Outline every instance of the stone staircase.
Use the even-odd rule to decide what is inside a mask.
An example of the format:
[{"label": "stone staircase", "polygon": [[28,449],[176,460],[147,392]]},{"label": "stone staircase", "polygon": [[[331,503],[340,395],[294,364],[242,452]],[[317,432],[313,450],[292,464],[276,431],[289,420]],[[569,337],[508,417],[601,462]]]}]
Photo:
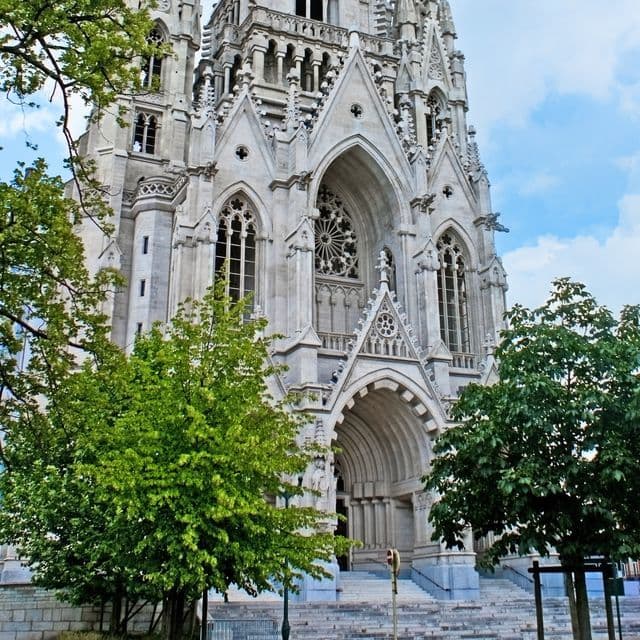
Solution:
[{"label": "stone staircase", "polygon": [[[400,580],[398,598],[398,640],[537,640],[534,600],[532,596],[506,579],[492,578],[480,578],[481,598],[475,601],[437,601],[409,580]],[[341,589],[338,602],[294,604],[290,605],[291,640],[384,640],[392,638],[392,615],[389,579],[365,573],[341,574]],[[230,602],[225,604],[211,601],[209,617],[229,619],[270,619],[276,621],[278,629],[282,619],[282,602]],[[547,598],[544,604],[545,640],[572,640],[571,628],[566,598]],[[623,640],[640,640],[640,597],[622,597],[620,601]],[[593,599],[591,603],[593,640],[607,640],[605,609],[602,599]]]},{"label": "stone staircase", "polygon": [[[338,593],[338,602],[344,602],[389,603],[391,599],[391,583],[390,578],[363,571],[356,572],[343,572],[340,577],[340,585]],[[416,602],[423,602],[432,600],[432,596],[411,580],[400,578],[398,584],[397,603],[402,604]]]}]

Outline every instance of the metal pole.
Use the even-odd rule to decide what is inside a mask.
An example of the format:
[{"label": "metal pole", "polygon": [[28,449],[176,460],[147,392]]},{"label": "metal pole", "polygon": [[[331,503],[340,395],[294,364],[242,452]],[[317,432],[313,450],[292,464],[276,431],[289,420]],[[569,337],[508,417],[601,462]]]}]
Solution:
[{"label": "metal pole", "polygon": [[619,640],[622,640],[621,618],[619,598],[619,591],[617,581],[617,569],[616,565],[612,565],[613,567],[613,575],[616,580],[615,596],[617,617],[618,626]]},{"label": "metal pole", "polygon": [[[288,565],[287,559],[285,557],[285,580],[283,594],[283,620],[281,630],[282,640],[289,640],[290,632],[290,625],[288,617],[288,588],[286,572]],[[289,500],[291,495],[286,491],[282,494],[285,501],[285,509],[289,509]]]},{"label": "metal pole", "polygon": [[286,584],[284,588],[283,599],[283,621],[281,630],[282,636],[282,640],[289,640],[290,632],[290,624],[288,618],[288,589]]},{"label": "metal pole", "polygon": [[538,640],[544,640],[544,631],[543,610],[542,603],[541,582],[539,570],[539,561],[533,561],[533,571],[534,583],[535,603],[537,626],[537,636]]},{"label": "metal pole", "polygon": [[201,623],[201,640],[207,640],[208,634],[208,591],[206,588],[203,592],[202,600]]},{"label": "metal pole", "polygon": [[395,549],[387,549],[387,562],[389,566],[392,595],[392,610],[393,632],[393,640],[397,640],[397,569],[399,566],[399,557]]},{"label": "metal pole", "polygon": [[395,573],[392,568],[392,598],[393,620],[393,640],[397,640],[397,577]]},{"label": "metal pole", "polygon": [[602,568],[602,573],[604,592],[604,598],[606,615],[608,636],[609,640],[616,640],[615,629],[611,599],[612,594],[611,590],[616,588],[615,581],[613,577],[614,573],[612,564],[610,562],[606,562]]}]

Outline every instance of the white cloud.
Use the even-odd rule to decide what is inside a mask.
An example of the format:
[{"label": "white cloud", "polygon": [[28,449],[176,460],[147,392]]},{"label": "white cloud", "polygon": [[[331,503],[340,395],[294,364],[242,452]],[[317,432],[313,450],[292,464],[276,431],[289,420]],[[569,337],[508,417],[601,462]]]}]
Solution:
[{"label": "white cloud", "polygon": [[544,171],[522,180],[519,189],[520,195],[527,196],[535,196],[549,192],[554,188],[560,184],[560,179],[556,176]]},{"label": "white cloud", "polygon": [[628,67],[631,56],[640,46],[640,13],[637,0],[610,0],[604,5],[601,0],[540,0],[533,2],[506,0],[455,0],[452,7],[460,35],[459,46],[467,54],[472,116],[482,129],[504,124],[520,126],[526,123],[532,111],[552,93],[585,95],[601,101],[615,96],[620,108],[628,111],[639,108],[633,102],[638,88],[625,82],[617,72]]},{"label": "white cloud", "polygon": [[510,289],[508,296],[510,305],[517,302],[529,307],[541,305],[547,297],[552,279],[567,276],[584,283],[600,302],[617,311],[624,304],[640,304],[640,290],[637,285],[640,279],[640,194],[627,194],[618,203],[619,216],[617,225],[607,236],[581,235],[570,238],[561,238],[551,235],[540,236],[534,245],[519,248],[504,255],[503,260],[509,276]]},{"label": "white cloud", "polygon": [[46,106],[37,109],[32,107],[25,106],[24,108],[4,100],[0,102],[0,143],[4,143],[17,137],[22,136],[29,139],[33,142],[38,142],[34,139],[34,134],[49,130],[55,120],[55,113]]}]

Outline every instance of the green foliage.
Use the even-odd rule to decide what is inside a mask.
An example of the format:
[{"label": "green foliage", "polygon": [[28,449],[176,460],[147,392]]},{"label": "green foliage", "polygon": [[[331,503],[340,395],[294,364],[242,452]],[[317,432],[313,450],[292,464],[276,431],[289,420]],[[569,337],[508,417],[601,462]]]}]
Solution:
[{"label": "green foliage", "polygon": [[[6,434],[22,429],[24,437],[36,437],[42,418],[39,414],[47,395],[59,385],[74,364],[74,352],[78,349],[94,350],[106,339],[101,316],[96,310],[106,291],[114,280],[114,274],[105,272],[92,281],[85,270],[82,244],[73,231],[72,221],[80,212],[78,203],[63,197],[61,179],[47,177],[45,162],[39,161],[27,171],[21,167],[15,173],[11,184],[0,183],[0,317],[0,421]],[[11,460],[4,455],[3,464],[10,468]]]},{"label": "green foliage", "polygon": [[140,87],[140,62],[154,47],[146,40],[152,26],[144,6],[135,9],[125,0],[31,0],[27,2],[0,0],[0,90],[9,97],[22,101],[45,87],[53,92],[57,91],[64,104],[63,123],[67,121],[69,95],[79,94],[84,101],[99,112],[115,101],[117,96]]},{"label": "green foliage", "polygon": [[[76,202],[66,197],[61,179],[49,176],[43,159],[28,167],[19,164],[11,181],[0,181],[0,248],[0,420],[5,432],[38,442],[38,431],[44,429],[42,409],[73,366],[80,350],[97,355],[105,340],[104,320],[97,311],[110,288],[118,281],[114,273],[104,272],[92,280],[85,269],[82,246],[73,229],[82,216],[90,216],[96,224],[102,224],[108,215],[102,187],[93,177],[91,163],[79,157],[68,127],[70,95],[77,94],[93,109],[93,117],[97,119],[118,94],[134,91],[140,88],[140,63],[155,47],[146,40],[152,24],[146,11],[131,9],[125,0],[80,0],[55,2],[0,0],[0,87],[6,99],[19,104],[24,109],[36,108],[36,92],[60,99],[60,124],[69,148],[68,162],[76,182]],[[2,463],[9,469],[13,461],[3,454]]]},{"label": "green foliage", "polygon": [[552,545],[564,562],[581,561],[585,556],[605,554],[614,559],[640,556],[640,513],[635,506],[640,489],[637,462],[640,458],[640,308],[625,307],[618,321],[580,285],[563,278],[554,283],[554,291],[545,306],[532,310],[516,305],[507,315],[509,326],[496,353],[501,379],[492,386],[468,385],[455,406],[455,418],[461,423],[440,436],[435,449],[437,455],[425,486],[441,495],[430,516],[436,534],[450,547],[461,546],[464,528],[471,527],[478,538],[492,532],[499,535],[484,560],[491,565],[503,554],[532,552],[547,555]]},{"label": "green foliage", "polygon": [[[97,119],[118,94],[134,91],[140,88],[140,63],[155,47],[146,40],[152,24],[146,11],[132,9],[125,0],[28,1],[0,0],[0,88],[7,99],[26,109],[36,108],[36,92],[60,99],[60,124],[68,145],[69,165],[76,180],[76,201],[65,197],[62,180],[48,175],[45,161],[37,160],[30,168],[19,164],[11,181],[0,181],[0,360],[0,420],[4,431],[17,441],[20,437],[37,443],[46,419],[40,413],[74,365],[79,349],[95,355],[103,348],[106,333],[101,315],[97,312],[108,291],[118,280],[114,273],[104,272],[92,280],[85,269],[82,245],[74,233],[74,226],[85,214],[101,225],[108,215],[101,187],[92,176],[92,165],[78,156],[68,126],[70,97],[77,93],[93,110],[93,117]],[[1,460],[8,469],[14,462],[5,454]]]},{"label": "green foliage", "polygon": [[232,581],[253,593],[270,587],[273,580],[289,583],[296,571],[323,575],[317,560],[328,560],[344,542],[321,530],[321,514],[310,508],[276,509],[274,498],[286,490],[300,494],[297,484],[284,481],[304,471],[314,454],[299,448],[296,441],[303,416],[269,394],[266,380],[279,371],[269,360],[270,338],[264,337],[265,320],[244,321],[245,303],[234,303],[218,289],[200,302],[188,302],[168,327],[157,326],[138,340],[130,358],[114,350],[103,352],[99,367],[88,361],[82,369],[67,378],[53,397],[40,447],[10,438],[5,443],[10,456],[22,456],[23,465],[3,477],[5,508],[0,521],[0,533],[17,543],[30,559],[38,583],[50,587],[64,587],[76,602],[96,602],[126,593],[129,598],[159,599],[179,594],[183,601],[195,598],[209,586],[224,592]]}]

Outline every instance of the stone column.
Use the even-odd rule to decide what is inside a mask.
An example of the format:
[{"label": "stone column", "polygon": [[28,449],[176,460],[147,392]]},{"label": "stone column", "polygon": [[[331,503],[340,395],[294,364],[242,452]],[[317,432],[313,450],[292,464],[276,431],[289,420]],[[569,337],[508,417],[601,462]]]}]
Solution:
[{"label": "stone column", "polygon": [[363,511],[362,500],[352,498],[350,506],[350,518],[351,526],[349,534],[351,538],[363,541],[363,516],[362,509]]},{"label": "stone column", "polygon": [[264,62],[265,58],[266,48],[259,45],[254,45],[252,59],[252,70],[255,75],[256,81],[260,83],[264,82]]},{"label": "stone column", "polygon": [[284,51],[277,51],[276,54],[277,71],[276,74],[277,80],[277,84],[282,85],[284,80],[283,65],[285,55],[286,55]]},{"label": "stone column", "polygon": [[385,547],[388,541],[385,513],[386,509],[383,499],[374,499],[375,518],[376,524],[375,528],[376,532],[376,545],[381,548]]},{"label": "stone column", "polygon": [[315,92],[319,91],[320,82],[319,81],[319,76],[321,61],[317,60],[312,60],[313,74],[313,87],[309,90]]},{"label": "stone column", "polygon": [[363,536],[364,548],[371,548],[375,546],[375,530],[374,532],[375,525],[373,505],[370,499],[366,499],[363,504],[364,516],[364,527]]}]

